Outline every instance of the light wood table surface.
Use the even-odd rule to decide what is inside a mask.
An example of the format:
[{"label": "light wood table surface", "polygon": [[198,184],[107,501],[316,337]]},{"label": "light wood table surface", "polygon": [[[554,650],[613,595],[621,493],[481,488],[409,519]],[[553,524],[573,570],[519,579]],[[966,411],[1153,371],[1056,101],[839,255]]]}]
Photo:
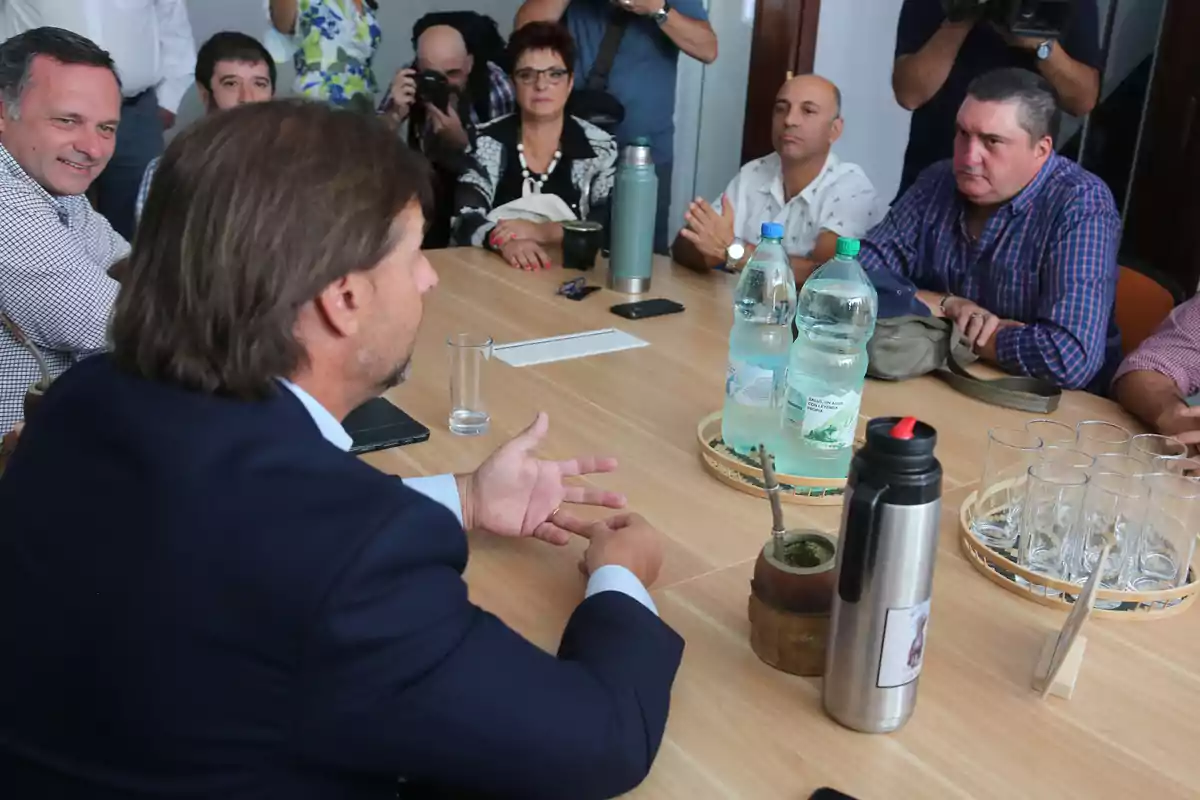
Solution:
[{"label": "light wood table surface", "polygon": [[[736,798],[802,800],[824,785],[860,798],[1200,798],[1200,615],[1194,609],[1175,618],[1149,622],[1093,621],[1074,698],[1041,700],[1029,686],[1044,635],[1064,622],[1063,613],[1040,607],[990,584],[963,559],[957,540],[957,509],[979,479],[988,427],[1023,424],[1028,415],[971,401],[930,377],[896,385],[868,381],[862,412],[866,416],[914,414],[939,429],[938,456],[945,469],[942,528],[934,585],[930,636],[915,715],[904,729],[892,735],[865,735],[838,727],[820,708],[820,681],[784,675],[759,661],[748,646],[747,600],[753,561],[771,531],[768,504],[723,486],[705,472],[697,456],[696,423],[722,406],[733,278],[724,274],[696,275],[663,260],[657,264],[650,297],[669,297],[688,306],[683,314],[633,322],[611,315],[607,308],[630,298],[604,290],[577,302],[554,295],[560,282],[582,274],[558,269],[541,273],[517,272],[481,250],[431,252],[441,285],[429,296],[410,380],[389,396],[433,431],[430,442],[367,456],[377,468],[405,476],[471,470],[497,446],[527,425],[539,409],[550,413],[551,430],[542,453],[552,459],[593,452],[619,457],[620,469],[593,482],[628,495],[630,508],[643,514],[666,535],[664,571],[652,591],[662,615],[688,642],[675,687],[668,731],[650,778],[630,797],[689,800]],[[472,534],[468,581],[473,599],[547,650],[554,651],[568,616],[581,599],[584,582],[576,567],[583,543],[563,547]],[[455,437],[448,432],[448,334],[482,332],[503,343],[608,327],[623,329],[650,342],[650,347],[520,369],[492,360],[485,377],[493,430],[481,438]],[[1069,423],[1098,417],[1133,424],[1115,405],[1090,395],[1069,392],[1053,417]],[[840,508],[785,507],[787,525],[837,531]],[[585,276],[602,286],[604,266]]]}]

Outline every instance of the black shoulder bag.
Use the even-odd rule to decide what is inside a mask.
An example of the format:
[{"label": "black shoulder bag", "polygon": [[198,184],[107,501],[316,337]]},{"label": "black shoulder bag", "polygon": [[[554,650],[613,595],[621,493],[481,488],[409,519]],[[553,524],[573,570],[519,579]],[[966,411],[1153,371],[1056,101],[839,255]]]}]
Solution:
[{"label": "black shoulder bag", "polygon": [[584,120],[612,134],[625,117],[624,105],[607,90],[609,76],[630,18],[630,14],[614,8],[596,57],[582,88],[578,88],[572,93],[567,109],[571,115]]}]

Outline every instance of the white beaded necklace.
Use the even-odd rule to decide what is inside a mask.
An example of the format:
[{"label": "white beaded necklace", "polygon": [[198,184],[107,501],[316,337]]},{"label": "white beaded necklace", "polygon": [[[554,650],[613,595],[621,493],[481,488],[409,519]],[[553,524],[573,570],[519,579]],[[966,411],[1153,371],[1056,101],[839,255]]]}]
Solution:
[{"label": "white beaded necklace", "polygon": [[523,197],[540,194],[543,187],[559,163],[562,155],[561,146],[555,151],[553,158],[544,174],[534,177],[529,168],[525,156],[525,149],[523,143],[518,142],[517,149],[523,178],[522,191]]}]

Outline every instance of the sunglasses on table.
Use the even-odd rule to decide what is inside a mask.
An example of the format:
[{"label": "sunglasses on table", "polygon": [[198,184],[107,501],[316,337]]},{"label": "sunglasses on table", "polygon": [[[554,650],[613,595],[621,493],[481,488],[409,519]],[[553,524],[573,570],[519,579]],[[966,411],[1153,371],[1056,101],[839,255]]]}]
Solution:
[{"label": "sunglasses on table", "polygon": [[556,85],[562,83],[571,74],[568,69],[561,67],[554,67],[542,69],[537,69],[530,67],[524,67],[516,70],[513,74],[515,80],[524,85],[534,85],[537,81],[538,77],[544,75],[550,84]]}]

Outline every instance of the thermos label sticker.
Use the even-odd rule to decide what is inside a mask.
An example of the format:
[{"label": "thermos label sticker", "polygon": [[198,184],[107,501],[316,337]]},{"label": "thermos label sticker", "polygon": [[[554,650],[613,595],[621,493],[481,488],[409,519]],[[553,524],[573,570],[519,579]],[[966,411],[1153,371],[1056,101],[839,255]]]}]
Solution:
[{"label": "thermos label sticker", "polygon": [[921,671],[925,652],[926,632],[929,617],[930,601],[926,599],[923,603],[907,608],[888,609],[886,617],[877,683],[878,688],[892,688],[909,684],[917,679]]},{"label": "thermos label sticker", "polygon": [[740,361],[730,361],[727,370],[726,395],[740,405],[752,407],[767,408],[771,407],[775,392],[775,374],[773,370]]}]

